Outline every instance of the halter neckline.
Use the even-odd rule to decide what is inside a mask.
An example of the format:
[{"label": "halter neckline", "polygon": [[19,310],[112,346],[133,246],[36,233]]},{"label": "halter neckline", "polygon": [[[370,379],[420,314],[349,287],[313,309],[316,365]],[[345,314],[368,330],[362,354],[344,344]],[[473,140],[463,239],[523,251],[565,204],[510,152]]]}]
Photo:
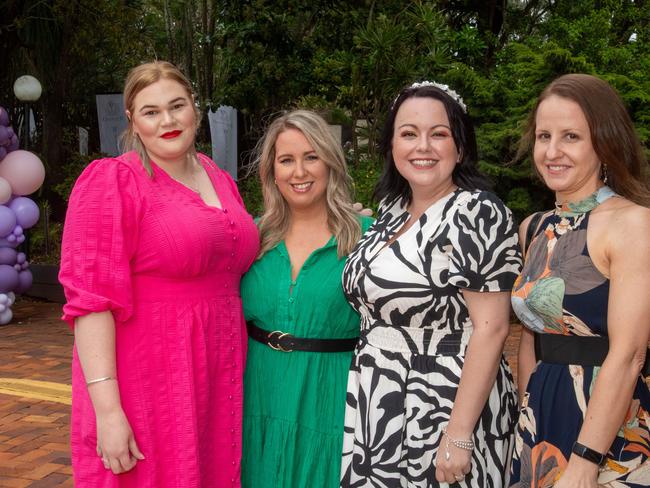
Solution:
[{"label": "halter neckline", "polygon": [[582,200],[574,202],[555,203],[555,214],[561,217],[574,217],[586,213],[590,211],[609,198],[617,194],[608,186],[602,186],[596,191]]}]

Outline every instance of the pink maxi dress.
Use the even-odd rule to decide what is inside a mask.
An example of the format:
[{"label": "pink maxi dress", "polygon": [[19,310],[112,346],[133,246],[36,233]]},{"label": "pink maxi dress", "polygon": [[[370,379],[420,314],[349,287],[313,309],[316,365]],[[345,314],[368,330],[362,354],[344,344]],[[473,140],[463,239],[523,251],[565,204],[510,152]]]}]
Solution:
[{"label": "pink maxi dress", "polygon": [[232,178],[202,154],[199,159],[209,175],[222,204],[221,209],[206,205],[197,193],[177,182],[152,163],[154,173],[152,178],[145,171],[135,151],[118,157],[94,161],[80,176],[70,198],[63,239],[60,280],[66,291],[63,319],[72,325],[78,316],[110,310],[115,318],[117,373],[122,405],[145,459],[131,471],[117,476],[105,469],[96,453],[96,431],[95,416],[75,347],[72,366],[73,398],[70,447],[76,488],[223,488],[240,486],[242,404],[242,382],[247,341],[239,291],[240,278],[253,262],[259,246],[256,226],[244,207]]}]

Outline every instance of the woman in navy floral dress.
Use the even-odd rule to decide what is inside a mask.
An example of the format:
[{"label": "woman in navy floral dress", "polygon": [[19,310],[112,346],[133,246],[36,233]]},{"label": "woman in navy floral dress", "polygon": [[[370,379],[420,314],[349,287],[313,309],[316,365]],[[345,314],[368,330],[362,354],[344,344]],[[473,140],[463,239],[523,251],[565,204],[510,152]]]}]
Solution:
[{"label": "woman in navy floral dress", "polygon": [[650,486],[649,378],[644,362],[650,331],[650,272],[650,196],[640,175],[646,160],[630,119],[618,95],[606,82],[589,75],[564,75],[553,82],[543,91],[531,116],[524,142],[533,147],[534,165],[548,187],[556,193],[556,209],[543,215],[537,223],[529,217],[521,224],[520,239],[532,236],[523,271],[514,286],[511,303],[524,326],[519,355],[520,414],[510,487],[615,488]]}]

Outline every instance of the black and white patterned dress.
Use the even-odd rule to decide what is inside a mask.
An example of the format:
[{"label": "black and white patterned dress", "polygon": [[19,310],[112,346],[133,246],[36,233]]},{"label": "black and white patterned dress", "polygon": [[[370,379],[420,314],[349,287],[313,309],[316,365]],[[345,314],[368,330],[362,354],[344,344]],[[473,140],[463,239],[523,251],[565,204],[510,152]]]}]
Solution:
[{"label": "black and white patterned dress", "polygon": [[[385,245],[410,217],[401,200],[381,204],[377,219],[349,256],[343,275],[344,289],[348,299],[361,315],[361,337],[349,373],[341,479],[342,488],[420,488],[449,485],[436,482],[434,463],[443,428],[447,425],[460,379],[467,345],[473,329],[461,288],[484,292],[510,291],[521,268],[521,257],[510,211],[492,193],[459,189],[433,203],[415,224],[390,245]],[[471,471],[462,482],[452,485],[464,487],[499,488],[506,486],[516,418],[516,395],[509,367],[502,357],[494,385],[475,428]]]}]

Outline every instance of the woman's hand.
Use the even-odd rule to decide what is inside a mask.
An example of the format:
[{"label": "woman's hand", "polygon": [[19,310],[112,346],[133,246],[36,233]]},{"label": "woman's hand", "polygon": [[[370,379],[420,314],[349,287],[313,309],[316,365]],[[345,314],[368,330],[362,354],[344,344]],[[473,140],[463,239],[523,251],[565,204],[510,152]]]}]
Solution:
[{"label": "woman's hand", "polygon": [[572,455],[566,468],[558,481],[552,486],[555,488],[597,488],[600,486],[597,481],[598,475],[598,466],[584,459]]},{"label": "woman's hand", "polygon": [[[435,462],[436,470],[435,475],[437,481],[451,484],[462,481],[467,474],[471,471],[471,456],[472,452],[468,450],[458,448],[451,443],[447,444],[447,440],[446,435],[442,435]],[[447,459],[447,451],[449,454],[449,459]]]},{"label": "woman's hand", "polygon": [[359,214],[359,215],[366,216],[372,216],[373,214],[373,210],[369,208],[364,208],[363,204],[359,202],[357,202],[353,204],[353,210]]},{"label": "woman's hand", "polygon": [[137,445],[135,438],[129,423],[122,409],[118,407],[110,412],[97,415],[97,453],[101,458],[105,468],[110,469],[114,474],[118,474],[126,472],[132,469],[136,464],[138,460],[143,460],[144,456]]}]

